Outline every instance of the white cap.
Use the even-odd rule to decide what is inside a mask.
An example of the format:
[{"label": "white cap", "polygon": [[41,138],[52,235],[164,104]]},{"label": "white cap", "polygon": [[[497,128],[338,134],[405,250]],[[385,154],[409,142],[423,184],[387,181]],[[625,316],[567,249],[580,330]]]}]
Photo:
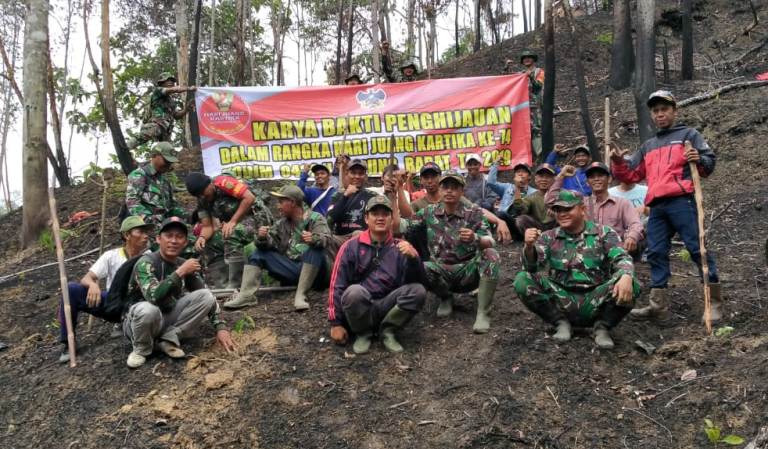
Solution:
[{"label": "white cap", "polygon": [[465,159],[465,165],[470,161],[474,160],[482,165],[483,163],[483,161],[479,154],[468,154]]}]

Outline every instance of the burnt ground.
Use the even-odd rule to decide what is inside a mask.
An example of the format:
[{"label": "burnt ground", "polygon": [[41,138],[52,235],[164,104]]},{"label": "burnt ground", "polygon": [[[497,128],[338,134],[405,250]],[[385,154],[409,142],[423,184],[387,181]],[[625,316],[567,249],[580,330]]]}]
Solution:
[{"label": "burnt ground", "polygon": [[[768,277],[763,247],[768,231],[768,192],[764,144],[768,139],[768,87],[724,94],[719,99],[684,108],[683,120],[702,130],[719,157],[716,173],[704,183],[710,247],[716,251],[727,303],[726,324],[735,328],[730,336],[706,336],[700,323],[701,293],[694,266],[674,256],[673,326],[665,327],[627,320],[613,332],[618,347],[612,351],[598,351],[586,331],[566,345],[556,345],[549,336],[552,331],[524,309],[512,292],[512,279],[519,266],[519,245],[501,247],[504,263],[496,299],[492,332],[484,336],[472,335],[473,298],[462,296],[454,318],[438,320],[434,298],[401,335],[406,352],[391,356],[376,343],[368,356],[353,356],[350,349],[328,343],[323,293],[312,294],[310,312],[294,314],[290,295],[265,296],[260,306],[224,315],[233,324],[247,314],[257,325],[236,335],[240,353],[228,356],[212,345],[212,330],[185,346],[191,357],[178,362],[156,355],[134,372],[125,367],[129,344],[108,338],[109,326],[98,321],[90,333],[81,321],[79,366],[74,369],[59,365],[55,311],[60,289],[55,266],[0,283],[0,340],[11,345],[0,353],[0,448],[124,447],[129,448],[416,448],[708,448],[703,419],[709,418],[725,432],[751,438],[768,420],[768,335],[766,328]],[[696,26],[702,53],[710,52],[712,42],[729,40],[746,22],[746,12],[736,10],[737,2],[697,2],[706,15]],[[44,247],[19,252],[14,239],[21,222],[18,211],[0,220],[1,275],[55,260]],[[58,191],[60,219],[78,210],[98,211],[101,189],[88,184]],[[98,246],[98,217],[79,225],[65,243],[68,257]],[[744,64],[720,80],[699,72],[700,80],[673,86],[682,98],[755,71],[756,65]],[[636,145],[629,92],[613,93],[621,141]],[[579,126],[573,113],[558,117],[559,140],[578,139]],[[470,76],[493,56],[493,48],[461,63]],[[589,33],[603,33],[611,22],[609,16],[588,17]],[[94,256],[66,264],[73,279],[86,271]],[[602,104],[604,70],[591,89],[593,107]],[[600,67],[606,67],[605,43],[587,44]],[[118,180],[110,196],[109,218],[116,216],[121,188]],[[727,50],[738,56],[751,44],[745,36]],[[507,44],[509,51],[531,45],[524,35]],[[652,356],[638,349],[637,340],[656,346]],[[109,242],[116,242],[116,220],[108,220]],[[574,107],[575,100],[562,92],[563,109]],[[565,66],[560,91],[567,91],[570,78]],[[638,265],[640,280],[648,281],[647,265]],[[456,65],[446,67],[444,76],[458,76]],[[696,370],[693,380],[680,380],[684,372]],[[763,23],[755,32],[764,36],[768,29]],[[764,65],[764,53],[750,61]]]}]

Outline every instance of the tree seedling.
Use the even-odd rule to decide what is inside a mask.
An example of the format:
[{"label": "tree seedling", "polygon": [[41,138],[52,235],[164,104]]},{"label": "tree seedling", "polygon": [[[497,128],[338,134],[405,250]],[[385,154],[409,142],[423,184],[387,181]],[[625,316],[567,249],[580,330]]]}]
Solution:
[{"label": "tree seedling", "polygon": [[706,418],[704,419],[705,425],[704,430],[707,437],[714,447],[717,447],[720,442],[732,446],[742,445],[745,441],[742,437],[735,435],[727,435],[722,437],[720,428],[715,425],[712,420]]},{"label": "tree seedling", "polygon": [[241,333],[248,329],[255,329],[256,326],[253,318],[245,314],[242,318],[237,321],[233,327],[233,332],[237,333]]}]

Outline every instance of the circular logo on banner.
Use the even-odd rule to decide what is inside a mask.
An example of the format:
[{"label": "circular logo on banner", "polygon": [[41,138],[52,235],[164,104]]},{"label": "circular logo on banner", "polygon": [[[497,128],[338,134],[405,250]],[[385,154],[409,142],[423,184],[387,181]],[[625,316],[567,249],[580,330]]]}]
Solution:
[{"label": "circular logo on banner", "polygon": [[202,125],[210,132],[223,135],[230,135],[238,133],[246,127],[250,121],[250,108],[240,96],[232,92],[221,91],[213,93],[202,102],[201,110],[199,115]]}]

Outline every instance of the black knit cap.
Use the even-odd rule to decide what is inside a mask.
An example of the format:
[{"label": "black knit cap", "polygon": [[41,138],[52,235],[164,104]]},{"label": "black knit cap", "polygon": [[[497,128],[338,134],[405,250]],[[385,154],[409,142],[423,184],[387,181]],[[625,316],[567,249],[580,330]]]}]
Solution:
[{"label": "black knit cap", "polygon": [[196,172],[192,172],[187,175],[185,179],[185,184],[187,189],[190,194],[196,197],[201,195],[205,189],[211,182],[211,178],[206,175],[202,173]]}]

